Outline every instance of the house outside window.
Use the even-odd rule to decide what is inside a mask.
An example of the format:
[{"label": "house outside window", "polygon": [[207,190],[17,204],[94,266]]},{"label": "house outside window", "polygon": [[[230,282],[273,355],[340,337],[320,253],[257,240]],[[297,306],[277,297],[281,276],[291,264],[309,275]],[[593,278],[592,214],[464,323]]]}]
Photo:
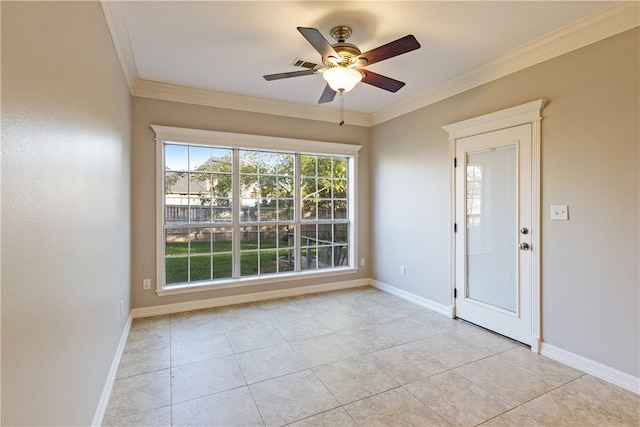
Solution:
[{"label": "house outside window", "polygon": [[357,153],[361,146],[155,126],[157,161],[157,236],[158,294],[172,293],[291,280],[305,276],[315,276],[356,271],[355,204]]}]

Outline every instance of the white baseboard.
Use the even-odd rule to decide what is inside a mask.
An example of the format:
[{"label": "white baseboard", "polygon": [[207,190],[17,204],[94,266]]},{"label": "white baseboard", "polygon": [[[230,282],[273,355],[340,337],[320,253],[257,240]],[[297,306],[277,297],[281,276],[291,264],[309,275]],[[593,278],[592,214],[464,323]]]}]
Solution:
[{"label": "white baseboard", "polygon": [[540,354],[561,363],[579,370],[613,384],[640,395],[640,378],[625,373],[603,364],[573,353],[555,346],[543,342],[541,348]]},{"label": "white baseboard", "polygon": [[155,306],[150,307],[136,308],[132,310],[132,317],[137,318],[168,314],[194,310],[261,301],[265,300],[303,295],[358,287],[369,286],[372,282],[368,279],[358,279],[349,281],[335,282],[325,284],[278,290],[254,293],[201,300]]},{"label": "white baseboard", "polygon": [[121,358],[124,352],[125,347],[131,327],[132,321],[132,315],[129,315],[116,350],[109,373],[103,388],[102,394],[91,425],[94,426],[101,426],[106,412],[113,387]]},{"label": "white baseboard", "polygon": [[455,318],[453,306],[447,306],[403,290],[376,280],[370,279],[371,286],[372,286],[383,291],[401,298],[426,308],[444,315],[450,318]]}]

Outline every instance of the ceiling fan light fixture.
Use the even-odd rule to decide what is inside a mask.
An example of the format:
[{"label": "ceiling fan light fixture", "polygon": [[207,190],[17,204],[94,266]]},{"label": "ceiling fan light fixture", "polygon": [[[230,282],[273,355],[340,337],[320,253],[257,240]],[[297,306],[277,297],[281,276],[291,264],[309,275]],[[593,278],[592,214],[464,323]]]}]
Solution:
[{"label": "ceiling fan light fixture", "polygon": [[356,69],[339,66],[338,67],[328,68],[322,75],[332,89],[337,92],[347,92],[353,89],[357,83],[361,81],[363,77],[361,73]]}]

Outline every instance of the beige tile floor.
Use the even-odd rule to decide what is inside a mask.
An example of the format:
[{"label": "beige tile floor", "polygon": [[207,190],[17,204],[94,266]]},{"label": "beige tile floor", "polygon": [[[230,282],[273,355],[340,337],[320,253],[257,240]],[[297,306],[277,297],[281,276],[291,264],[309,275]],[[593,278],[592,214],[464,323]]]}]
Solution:
[{"label": "beige tile floor", "polygon": [[598,425],[638,426],[640,422],[640,396],[531,352],[528,348],[464,322],[451,319],[375,289],[366,287],[341,291],[134,320],[105,417],[104,425],[324,426],[519,426],[562,425],[577,426]]}]

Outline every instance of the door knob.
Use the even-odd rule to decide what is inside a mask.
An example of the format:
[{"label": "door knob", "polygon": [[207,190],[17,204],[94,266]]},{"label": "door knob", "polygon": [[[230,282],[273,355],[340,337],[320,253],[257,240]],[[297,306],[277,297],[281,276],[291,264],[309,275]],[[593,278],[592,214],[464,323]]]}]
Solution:
[{"label": "door knob", "polygon": [[529,250],[530,249],[530,245],[529,244],[525,242],[526,243],[520,243],[519,245],[519,249],[525,251]]}]

